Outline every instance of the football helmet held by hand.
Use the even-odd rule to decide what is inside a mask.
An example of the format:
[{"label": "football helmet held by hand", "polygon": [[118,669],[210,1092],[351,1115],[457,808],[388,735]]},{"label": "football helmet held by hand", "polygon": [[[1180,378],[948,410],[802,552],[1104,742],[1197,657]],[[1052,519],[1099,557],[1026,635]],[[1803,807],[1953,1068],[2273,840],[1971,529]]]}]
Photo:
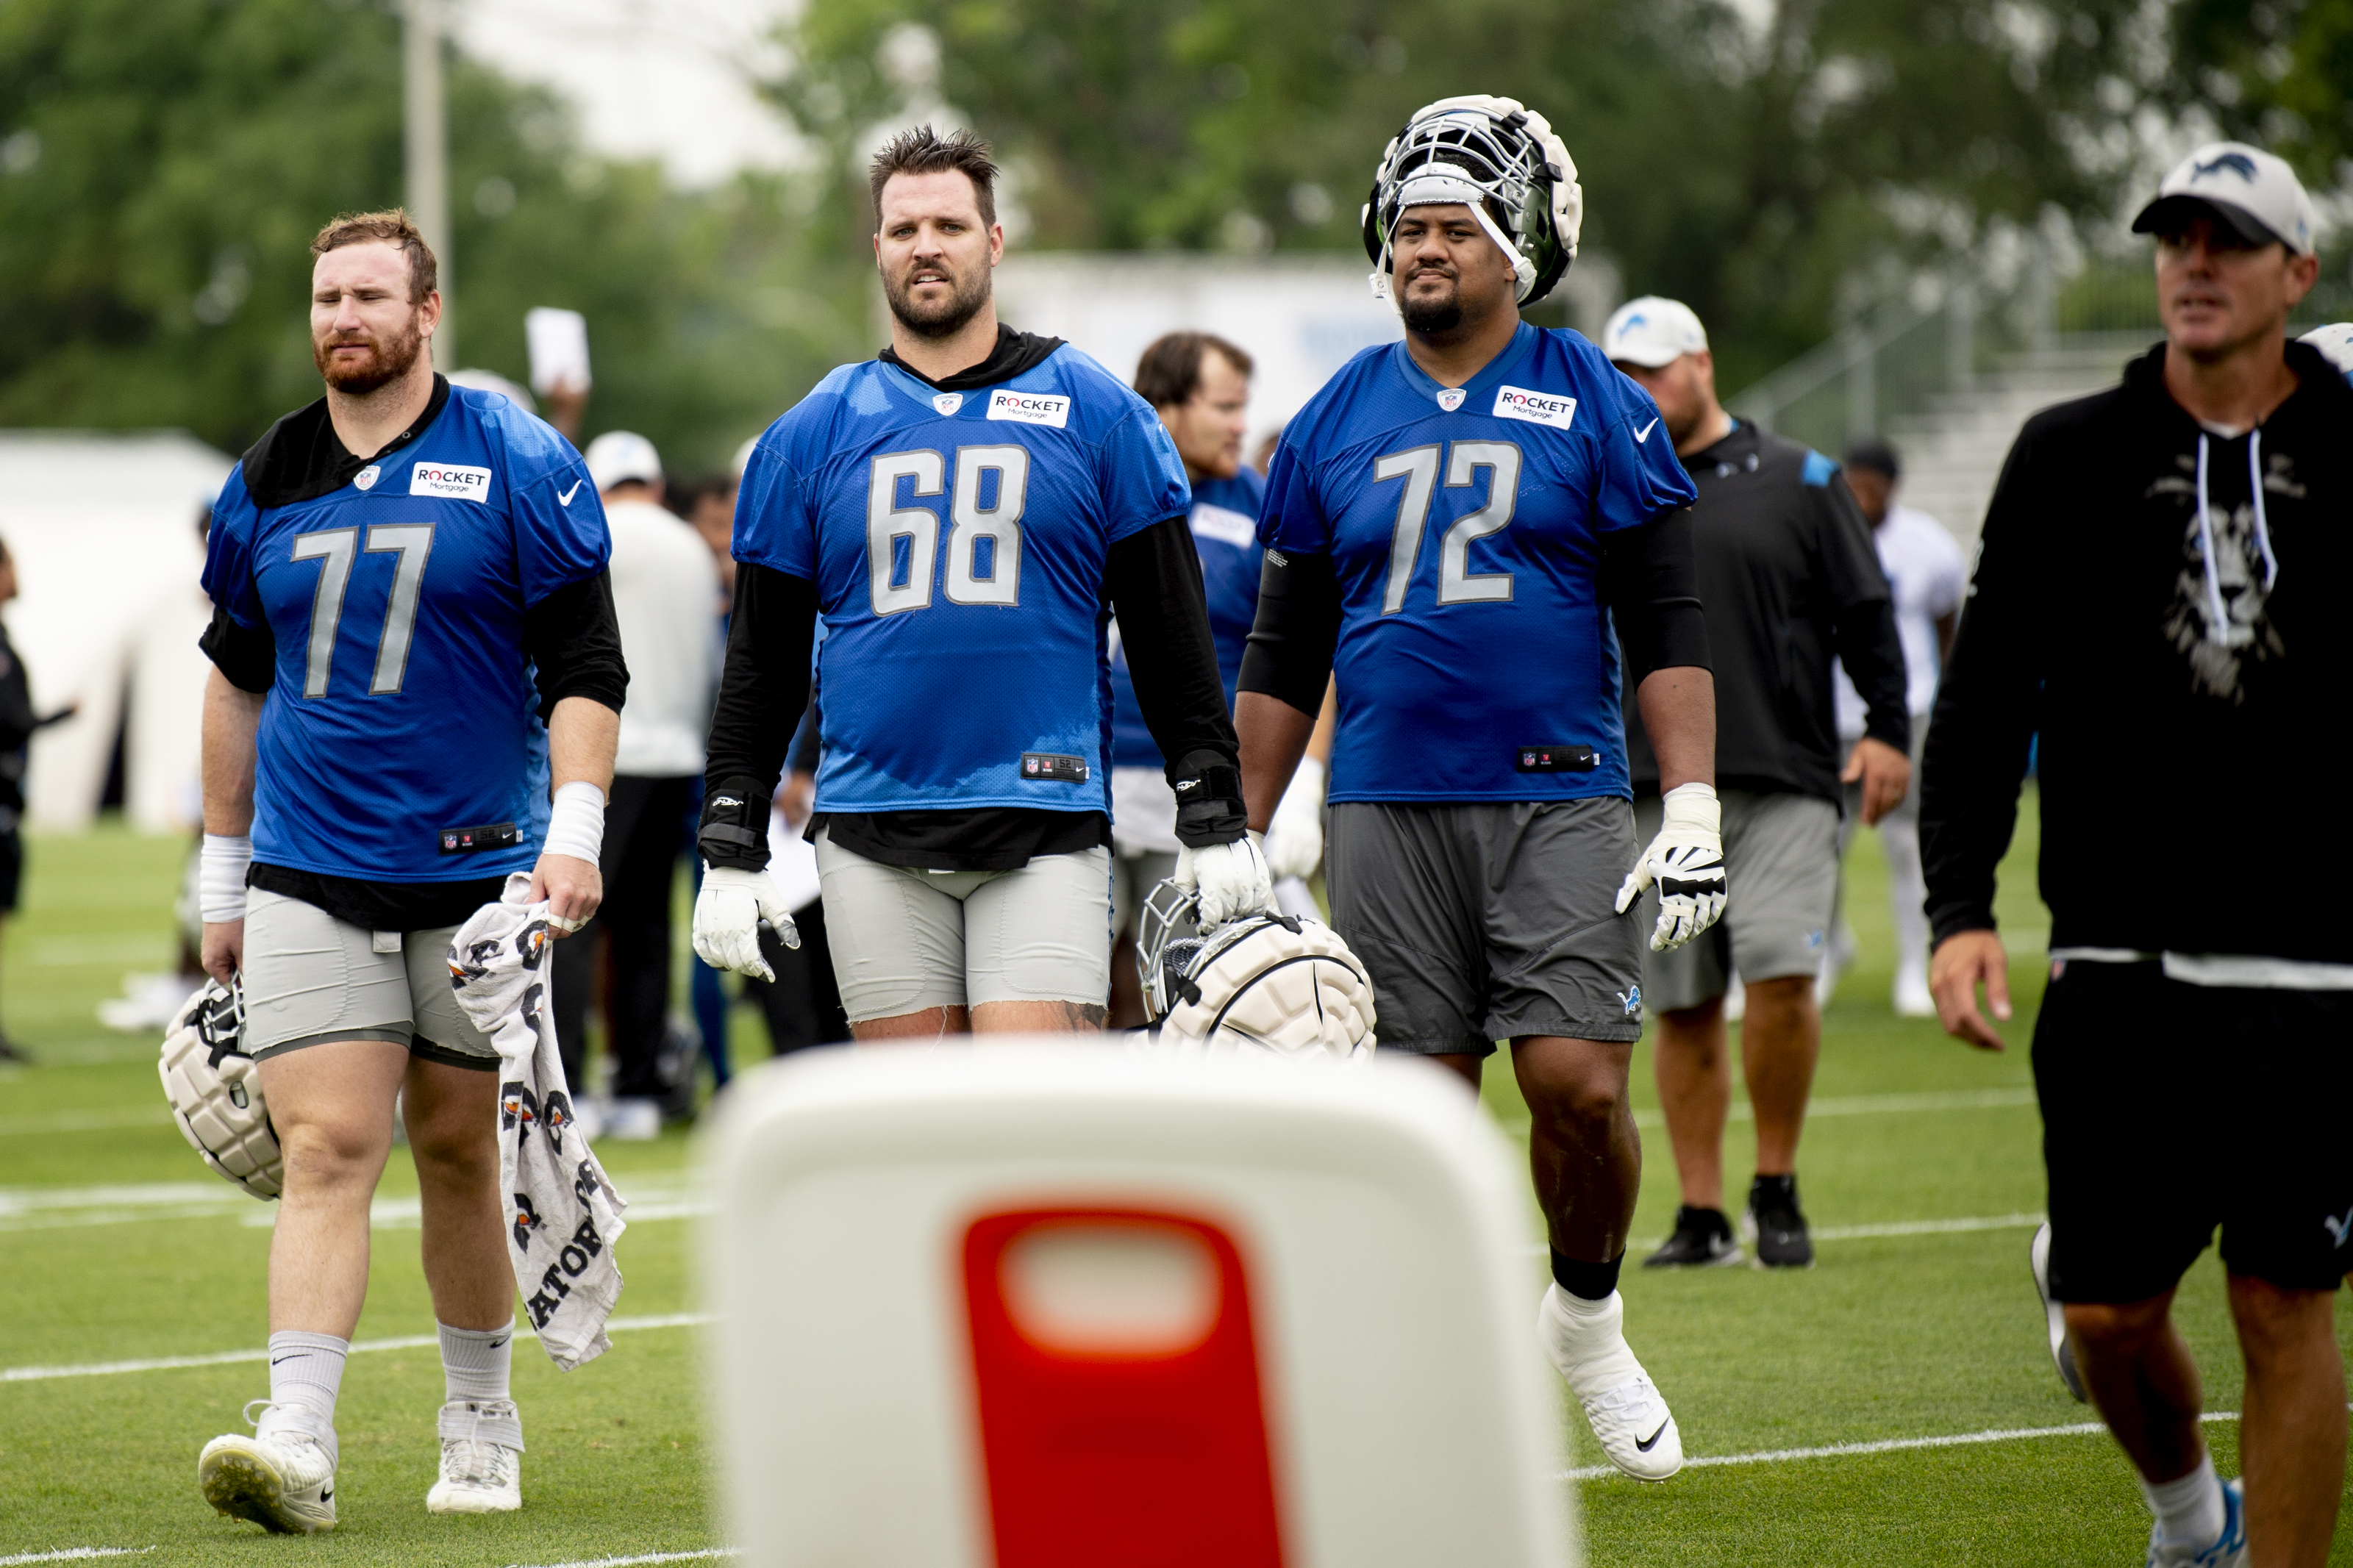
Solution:
[{"label": "football helmet held by hand", "polygon": [[1147,1011],[1163,1042],[1224,1051],[1262,1051],[1283,1057],[1353,1059],[1369,1056],[1377,1047],[1377,1018],[1370,981],[1362,964],[1331,928],[1311,918],[1262,914],[1200,929],[1198,896],[1169,879],[1157,885],[1137,918],[1137,961]]},{"label": "football helmet held by hand", "polygon": [[284,1185],[282,1155],[264,1100],[256,1062],[244,1049],[245,1011],[241,987],[209,979],[175,1016],[162,1047],[159,1074],[178,1129],[213,1171],[260,1199],[278,1199]]}]

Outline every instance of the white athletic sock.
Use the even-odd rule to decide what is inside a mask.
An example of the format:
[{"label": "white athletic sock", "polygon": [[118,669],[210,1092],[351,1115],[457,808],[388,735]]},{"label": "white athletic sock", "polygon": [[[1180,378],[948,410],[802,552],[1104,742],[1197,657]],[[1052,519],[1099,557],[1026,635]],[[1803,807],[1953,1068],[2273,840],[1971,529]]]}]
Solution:
[{"label": "white athletic sock", "polygon": [[2219,1540],[2227,1516],[2221,1488],[2210,1454],[2202,1458],[2197,1470],[2174,1481],[2159,1484],[2141,1480],[2144,1495],[2158,1522],[2161,1536],[2168,1542],[2184,1543],[2201,1549]]},{"label": "white athletic sock", "polygon": [[445,1373],[446,1400],[480,1402],[510,1399],[510,1375],[513,1326],[512,1321],[497,1330],[479,1331],[438,1324],[440,1350]]},{"label": "white athletic sock", "polygon": [[333,1458],[337,1447],[333,1424],[334,1410],[350,1342],[341,1337],[300,1331],[279,1331],[269,1336],[271,1411],[265,1412],[258,1431],[262,1436],[281,1424],[293,1426],[319,1441]]},{"label": "white athletic sock", "polygon": [[1622,1331],[1623,1298],[1617,1290],[1599,1301],[1590,1301],[1554,1284],[1548,1291],[1541,1319],[1550,1358],[1579,1399],[1591,1398],[1626,1383],[1642,1371],[1625,1342]]}]

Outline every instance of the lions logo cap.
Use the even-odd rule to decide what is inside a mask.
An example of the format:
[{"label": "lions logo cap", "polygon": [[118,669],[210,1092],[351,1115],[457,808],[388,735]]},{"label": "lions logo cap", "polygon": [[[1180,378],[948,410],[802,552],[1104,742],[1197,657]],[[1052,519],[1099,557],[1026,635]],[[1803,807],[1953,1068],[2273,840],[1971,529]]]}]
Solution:
[{"label": "lions logo cap", "polygon": [[2134,233],[2176,232],[2201,209],[2226,224],[2252,246],[2281,243],[2293,254],[2310,255],[2316,251],[2316,215],[2311,201],[2294,170],[2284,160],[2244,142],[2221,142],[2201,145],[2166,174],[2157,196],[2135,217]]},{"label": "lions logo cap", "polygon": [[1604,330],[1601,345],[1606,357],[1615,363],[1630,363],[1650,370],[1663,367],[1686,353],[1707,351],[1708,342],[1703,324],[1694,311],[1681,301],[1648,295],[1624,303],[1611,315]]}]

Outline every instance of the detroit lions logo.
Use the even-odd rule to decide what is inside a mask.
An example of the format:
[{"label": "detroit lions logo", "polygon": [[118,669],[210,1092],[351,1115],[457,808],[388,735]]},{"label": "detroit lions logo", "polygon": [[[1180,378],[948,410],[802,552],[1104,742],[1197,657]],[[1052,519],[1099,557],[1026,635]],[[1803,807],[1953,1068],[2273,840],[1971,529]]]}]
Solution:
[{"label": "detroit lions logo", "polygon": [[2201,177],[2226,170],[2235,174],[2246,183],[2253,184],[2258,176],[2258,169],[2252,158],[2242,153],[2229,152],[2221,154],[2210,162],[2193,164],[2193,177]]},{"label": "detroit lions logo", "polygon": [[2340,1249],[2346,1246],[2348,1238],[2353,1238],[2353,1209],[2348,1209],[2343,1219],[2324,1215],[2322,1222],[2334,1239],[2334,1247]]},{"label": "detroit lions logo", "polygon": [[1639,1016],[1641,1008],[1641,988],[1637,983],[1630,990],[1617,994],[1622,1005],[1624,1015],[1630,1017]]}]

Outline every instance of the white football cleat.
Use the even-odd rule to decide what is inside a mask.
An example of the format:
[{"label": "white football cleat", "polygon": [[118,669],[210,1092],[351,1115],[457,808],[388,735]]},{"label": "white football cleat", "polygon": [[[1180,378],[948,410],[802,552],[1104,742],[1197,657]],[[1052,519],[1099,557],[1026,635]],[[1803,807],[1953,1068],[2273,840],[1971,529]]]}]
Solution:
[{"label": "white football cleat", "polygon": [[438,1420],[441,1451],[438,1479],[427,1494],[427,1508],[431,1513],[483,1513],[521,1509],[520,1462],[523,1450],[518,1409],[511,1400],[448,1402],[442,1406]]},{"label": "white football cleat", "polygon": [[[268,1432],[258,1430],[253,1436],[226,1435],[211,1440],[201,1452],[197,1477],[204,1497],[219,1513],[252,1521],[276,1533],[317,1533],[335,1529],[334,1458],[316,1438],[289,1424],[272,1422]],[[264,1420],[271,1409],[267,1401],[253,1401],[265,1406]]]},{"label": "white football cleat", "polygon": [[1547,1356],[1577,1397],[1609,1462],[1630,1479],[1662,1482],[1676,1474],[1684,1465],[1679,1432],[1666,1402],[1625,1342],[1622,1333],[1622,1298],[1615,1293],[1593,1311],[1575,1312],[1567,1305],[1566,1294],[1556,1283],[1549,1287],[1538,1311],[1537,1336]]}]

